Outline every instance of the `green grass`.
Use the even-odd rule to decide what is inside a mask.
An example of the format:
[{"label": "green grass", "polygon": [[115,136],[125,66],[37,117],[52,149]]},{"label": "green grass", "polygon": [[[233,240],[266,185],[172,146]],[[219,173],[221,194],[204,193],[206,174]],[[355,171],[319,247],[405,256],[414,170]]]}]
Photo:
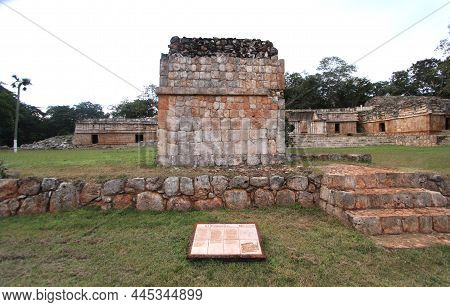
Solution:
[{"label": "green grass", "polygon": [[[35,216],[17,216],[0,220],[0,286],[449,286],[449,272],[450,246],[437,245],[425,249],[387,250],[377,247],[370,239],[342,225],[338,221],[316,209],[304,209],[297,207],[262,210],[194,212],[181,213],[171,212],[139,212],[131,210],[102,212],[94,209],[86,209],[56,214],[46,214]],[[264,248],[269,259],[264,262],[228,262],[213,260],[192,262],[185,259],[189,239],[194,223],[200,221],[207,222],[259,222]]]},{"label": "green grass", "polygon": [[21,176],[52,176],[64,178],[82,178],[91,177],[100,178],[104,177],[137,176],[155,167],[155,161],[156,149],[152,147],[143,148],[139,149],[135,147],[133,148],[111,149],[87,149],[65,150],[20,150],[17,154],[10,151],[0,151],[0,160],[4,160],[7,167],[10,171]]},{"label": "green grass", "polygon": [[344,153],[367,154],[371,154],[373,159],[372,164],[374,166],[397,168],[405,170],[420,171],[430,171],[439,173],[445,176],[450,176],[450,146],[424,147],[404,146],[386,145],[384,146],[350,147],[348,148],[318,148],[296,149],[290,149],[291,152],[315,154],[320,153]]},{"label": "green grass", "polygon": [[[156,167],[155,162],[156,149],[152,147],[138,149],[137,147],[120,149],[88,149],[66,150],[22,150],[15,154],[10,151],[0,151],[0,160],[4,160],[12,175],[21,176],[51,176],[70,179],[89,179],[93,178],[100,180],[113,177],[143,177],[157,175],[197,175],[212,171],[199,168],[195,169],[189,168],[166,168]],[[446,176],[450,176],[450,146],[428,147],[394,146],[366,146],[368,147],[345,148],[323,148],[297,149],[298,153],[372,153],[374,166],[397,168],[407,170],[415,170],[437,172]],[[239,172],[239,168],[226,168],[227,172]],[[322,165],[322,162],[314,162],[312,166]],[[219,171],[223,174],[226,170],[222,169]],[[294,153],[296,149],[290,149]]]}]

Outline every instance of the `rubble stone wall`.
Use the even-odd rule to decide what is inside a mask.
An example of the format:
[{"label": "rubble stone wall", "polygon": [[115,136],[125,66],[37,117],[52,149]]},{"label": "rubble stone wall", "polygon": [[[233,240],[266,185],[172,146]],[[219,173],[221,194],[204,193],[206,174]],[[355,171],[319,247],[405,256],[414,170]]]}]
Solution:
[{"label": "rubble stone wall", "polygon": [[216,166],[247,164],[252,165],[277,163],[285,158],[284,116],[284,61],[277,58],[276,51],[270,43],[256,40],[216,39],[202,39],[172,38],[168,55],[162,54],[160,66],[160,86],[157,90],[158,98],[158,150],[157,163],[161,165]]},{"label": "rubble stone wall", "polygon": [[[112,179],[102,183],[83,181],[66,181],[55,178],[39,178],[31,177],[16,179],[0,179],[0,217],[4,217],[16,215],[25,215],[72,210],[88,207],[98,207],[104,210],[134,208],[140,211],[150,210],[155,211],[173,210],[178,211],[196,210],[262,208],[282,206],[289,206],[297,203],[304,207],[315,207],[319,205],[321,186],[330,184],[319,175],[298,175],[288,176],[272,175],[260,177],[208,175],[192,177],[157,177],[122,179]],[[410,175],[412,179],[407,179],[408,184],[414,183],[418,187],[440,192],[450,200],[450,182],[438,175],[427,173],[416,173]],[[338,181],[342,184],[348,181]]]},{"label": "rubble stone wall", "polygon": [[79,181],[69,182],[54,178],[44,178],[0,179],[0,216],[24,215],[76,209],[86,207],[100,207],[104,209],[114,209],[135,208],[142,211],[147,210],[161,211],[166,210],[184,211],[191,210],[203,210],[223,208],[233,209],[258,208],[277,206],[286,206],[298,203],[305,207],[315,207],[319,199],[320,181],[320,176],[293,176],[287,177],[275,175],[264,177],[256,177],[238,176],[230,177],[218,175],[214,176],[204,175],[192,178],[188,177],[159,177],[124,179],[112,179],[102,184],[93,182]]}]

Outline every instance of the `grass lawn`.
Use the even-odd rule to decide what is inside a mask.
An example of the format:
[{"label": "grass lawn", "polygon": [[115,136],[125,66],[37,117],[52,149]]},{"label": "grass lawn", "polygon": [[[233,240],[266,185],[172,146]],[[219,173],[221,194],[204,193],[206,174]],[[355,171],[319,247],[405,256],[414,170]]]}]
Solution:
[{"label": "grass lawn", "polygon": [[108,149],[86,149],[64,150],[20,150],[15,154],[11,151],[0,151],[0,160],[4,160],[9,170],[21,176],[52,176],[60,178],[94,178],[98,179],[116,177],[138,177],[155,167],[156,148],[152,147],[142,148],[132,147],[134,148]]},{"label": "grass lawn", "polygon": [[[294,206],[289,208],[235,211],[220,210],[207,212],[195,211],[186,213],[166,212],[159,213],[128,210],[103,212],[93,209],[86,209],[55,214],[46,214],[35,216],[17,216],[0,220],[0,286],[449,286],[450,246],[438,245],[424,249],[388,250],[375,246],[371,239],[341,224],[336,220],[317,209],[305,209]],[[186,251],[194,222],[259,222],[264,248],[268,257],[265,262],[226,262],[215,260],[192,262],[186,260]]]},{"label": "grass lawn", "polygon": [[[424,147],[404,146],[386,145],[384,146],[350,147],[348,148],[316,148],[294,149],[290,149],[290,152],[306,153],[310,154],[325,153],[344,153],[367,154],[371,154],[373,159],[372,164],[374,166],[386,167],[412,171],[427,171],[436,172],[448,177],[450,176],[450,146]],[[316,162],[312,165],[317,165],[321,163]]]},{"label": "grass lawn", "polygon": [[[66,150],[23,150],[15,154],[10,151],[0,151],[0,160],[4,160],[11,173],[18,176],[37,176],[41,177],[50,176],[71,179],[95,179],[100,181],[107,178],[116,177],[142,177],[158,175],[200,175],[212,172],[213,169],[165,167],[156,167],[155,162],[156,150],[153,146],[142,149],[135,148],[111,149],[88,149]],[[448,177],[450,173],[450,146],[430,147],[382,146],[367,146],[369,147],[345,148],[328,148],[298,149],[298,153],[328,153],[332,152],[347,153],[370,153],[373,157],[373,165],[378,166],[398,168],[408,170],[417,170],[437,172]],[[223,174],[227,172],[231,174],[240,172],[239,168],[231,168],[227,169],[217,168],[217,172]],[[323,165],[319,161],[312,164],[304,164],[304,166]],[[257,168],[263,173],[265,169]],[[289,150],[295,153],[295,148]]]}]

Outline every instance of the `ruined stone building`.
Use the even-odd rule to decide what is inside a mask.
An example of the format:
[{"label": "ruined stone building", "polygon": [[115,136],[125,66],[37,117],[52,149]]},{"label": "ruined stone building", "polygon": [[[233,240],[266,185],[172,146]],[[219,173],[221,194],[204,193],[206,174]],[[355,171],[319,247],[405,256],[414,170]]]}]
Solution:
[{"label": "ruined stone building", "polygon": [[355,108],[335,109],[321,109],[287,110],[286,117],[295,130],[290,134],[296,147],[332,147],[389,144],[428,146],[447,143],[450,124],[450,99],[441,99],[436,97],[394,96],[385,96],[381,97],[374,97],[363,106]]},{"label": "ruined stone building", "polygon": [[157,162],[161,165],[185,165],[202,166],[247,164],[251,165],[275,163],[285,158],[284,111],[284,61],[277,58],[277,50],[270,41],[242,39],[196,38],[183,38],[173,37],[170,42],[168,54],[162,54],[160,64],[160,85],[157,90],[158,98],[158,149]]},{"label": "ruined stone building", "polygon": [[371,109],[359,113],[359,121],[361,122],[364,132],[368,134],[378,134],[382,133],[391,134],[431,134],[440,132],[449,129],[450,117],[450,99],[442,99],[435,97],[429,97],[423,96],[419,97],[411,96],[407,97],[403,96],[387,96],[383,97],[375,97],[367,102],[365,105]]},{"label": "ruined stone building", "polygon": [[358,121],[358,113],[356,109],[352,108],[342,108],[338,109],[321,109],[287,110],[286,117],[288,120],[294,127],[293,133],[298,135],[307,134],[339,134],[344,135],[357,133]]},{"label": "ruined stone building", "polygon": [[125,145],[143,142],[147,143],[156,142],[157,118],[148,118],[132,119],[118,118],[116,119],[95,119],[79,120],[76,124],[73,140],[73,145]]}]

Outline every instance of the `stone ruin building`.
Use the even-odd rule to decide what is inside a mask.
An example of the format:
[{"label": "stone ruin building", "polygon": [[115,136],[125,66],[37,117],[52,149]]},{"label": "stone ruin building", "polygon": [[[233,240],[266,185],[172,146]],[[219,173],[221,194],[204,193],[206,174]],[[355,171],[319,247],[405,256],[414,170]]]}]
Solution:
[{"label": "stone ruin building", "polygon": [[450,99],[441,99],[436,97],[394,96],[373,97],[363,106],[352,108],[330,109],[313,109],[291,110],[286,111],[286,119],[295,127],[291,135],[294,145],[298,147],[333,147],[389,144],[428,146],[449,143],[448,132],[450,128]]},{"label": "stone ruin building", "polygon": [[198,166],[225,166],[245,164],[252,165],[275,163],[285,158],[285,115],[283,94],[284,86],[284,61],[277,58],[278,50],[268,41],[229,38],[225,39],[213,38],[183,38],[173,37],[170,41],[169,54],[162,54],[160,64],[160,85],[157,89],[158,99],[158,148],[157,163],[164,166],[175,165]]},{"label": "stone ruin building", "polygon": [[150,118],[128,119],[123,118],[111,119],[89,119],[77,121],[76,124],[73,140],[73,145],[125,145],[139,143],[143,142],[148,143],[156,142],[157,120],[156,118]]},{"label": "stone ruin building", "polygon": [[359,113],[359,120],[365,133],[372,134],[386,133],[387,134],[404,134],[408,133],[419,134],[431,134],[450,129],[450,99],[442,99],[435,97],[429,97],[423,96],[419,97],[413,96],[387,96],[383,97],[374,97],[365,104],[370,109]]}]

